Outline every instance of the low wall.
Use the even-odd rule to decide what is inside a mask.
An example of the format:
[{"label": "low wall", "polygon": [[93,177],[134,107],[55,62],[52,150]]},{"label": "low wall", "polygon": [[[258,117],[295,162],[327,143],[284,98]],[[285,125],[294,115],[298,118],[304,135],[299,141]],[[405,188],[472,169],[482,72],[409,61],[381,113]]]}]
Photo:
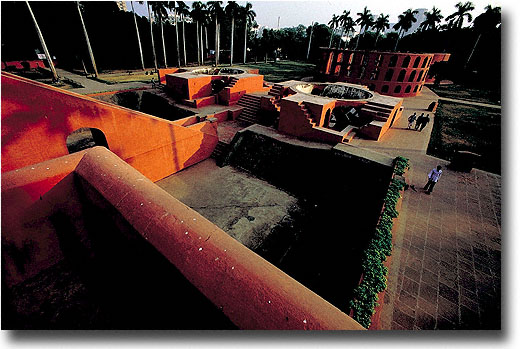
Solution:
[{"label": "low wall", "polygon": [[[171,262],[182,275],[203,294],[235,324],[242,329],[326,329],[359,330],[363,329],[358,323],[311,291],[239,243],[206,219],[168,194],[105,148],[97,147],[87,151],[73,173],[59,183],[23,215],[16,217],[19,222],[34,220],[34,212],[41,212],[36,228],[54,216],[54,223],[46,230],[38,229],[37,237],[27,236],[25,244],[33,243],[32,256],[42,254],[38,241],[55,241],[54,246],[45,250],[56,259],[46,262],[42,270],[65,258],[88,260],[92,250],[96,254],[97,241],[107,241],[108,245],[102,253],[117,262],[120,254],[124,254],[127,243],[118,244],[125,241],[135,244],[145,240]],[[99,223],[94,219],[93,225],[88,224],[95,215],[83,216],[96,208],[103,215],[98,220],[109,219],[114,221],[99,232]],[[83,252],[83,256],[62,251],[66,241]],[[2,222],[2,239],[9,239],[13,234],[12,228]],[[10,258],[13,254],[3,248],[3,255],[11,266],[15,264]],[[133,299],[132,307],[140,307],[144,299]],[[109,272],[104,277],[120,277]],[[133,230],[138,233],[139,238],[132,235]],[[60,220],[55,219],[58,212]],[[120,263],[123,269],[126,263]]]},{"label": "low wall", "polygon": [[102,131],[106,138],[110,150],[126,161],[153,181],[158,180],[209,157],[218,141],[216,126],[211,130],[207,129],[203,132],[187,128],[153,116],[77,94],[2,72],[2,140],[2,172],[8,171],[67,155],[66,139],[69,134],[82,127],[96,128]]}]

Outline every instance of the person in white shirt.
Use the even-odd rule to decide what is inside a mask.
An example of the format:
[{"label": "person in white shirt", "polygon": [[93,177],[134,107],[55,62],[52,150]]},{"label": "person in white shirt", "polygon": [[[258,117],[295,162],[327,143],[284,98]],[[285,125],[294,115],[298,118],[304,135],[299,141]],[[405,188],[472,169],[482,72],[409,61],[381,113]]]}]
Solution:
[{"label": "person in white shirt", "polygon": [[431,194],[433,188],[441,176],[442,174],[442,168],[440,165],[433,169],[432,169],[428,175],[428,181],[426,185],[425,185],[423,189],[427,191],[427,194]]}]

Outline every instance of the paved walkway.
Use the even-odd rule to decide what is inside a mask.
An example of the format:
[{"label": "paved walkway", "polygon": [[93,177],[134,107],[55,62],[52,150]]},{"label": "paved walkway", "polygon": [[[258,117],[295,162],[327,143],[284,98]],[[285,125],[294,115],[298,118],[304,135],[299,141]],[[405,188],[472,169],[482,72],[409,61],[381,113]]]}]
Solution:
[{"label": "paved walkway", "polygon": [[[422,97],[406,98],[404,114],[380,142],[355,139],[353,145],[373,149],[393,156],[402,155],[410,159],[411,168],[407,176],[407,182],[415,187],[404,192],[399,224],[394,236],[395,242],[391,265],[389,269],[388,285],[381,316],[381,329],[500,329],[501,257],[501,176],[474,169],[469,173],[454,172],[446,168],[447,162],[425,154],[432,127],[433,121],[421,132],[407,130],[407,117],[414,112],[426,112],[427,104],[438,97],[424,87]],[[443,175],[430,196],[421,189],[426,183],[428,172],[439,163],[443,168]]]},{"label": "paved walkway", "polygon": [[78,88],[72,88],[68,90],[71,91],[82,94],[90,94],[97,93],[120,90],[139,88],[146,87],[151,87],[151,84],[144,83],[140,82],[132,82],[112,84],[108,84],[104,83],[91,79],[85,77],[85,76],[76,74],[62,69],[56,68],[57,72],[60,77],[69,79],[83,86],[84,87]]}]

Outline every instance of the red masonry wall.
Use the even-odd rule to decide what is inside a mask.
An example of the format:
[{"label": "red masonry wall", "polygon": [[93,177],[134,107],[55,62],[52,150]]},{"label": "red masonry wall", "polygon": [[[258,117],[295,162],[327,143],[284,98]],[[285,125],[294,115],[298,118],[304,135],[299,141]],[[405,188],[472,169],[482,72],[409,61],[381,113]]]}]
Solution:
[{"label": "red masonry wall", "polygon": [[1,138],[2,172],[13,170],[68,154],[66,139],[69,134],[82,127],[95,128],[103,132],[108,143],[109,149],[153,181],[158,180],[209,157],[218,141],[215,123],[202,131],[181,126],[153,116],[114,105],[2,72]]}]

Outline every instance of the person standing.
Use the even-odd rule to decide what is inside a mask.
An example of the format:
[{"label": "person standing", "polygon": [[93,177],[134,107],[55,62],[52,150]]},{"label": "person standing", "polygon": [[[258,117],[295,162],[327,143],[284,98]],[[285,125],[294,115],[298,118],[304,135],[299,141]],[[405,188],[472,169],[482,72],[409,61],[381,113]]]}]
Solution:
[{"label": "person standing", "polygon": [[411,129],[412,126],[417,117],[416,112],[413,113],[413,114],[409,116],[408,121],[408,127],[406,128]]},{"label": "person standing", "polygon": [[424,117],[424,113],[422,113],[417,119],[415,123],[415,130],[417,131],[421,125],[423,121]]},{"label": "person standing", "polygon": [[428,114],[424,117],[423,117],[419,130],[420,133],[424,128],[430,121],[429,114]]},{"label": "person standing", "polygon": [[440,178],[442,174],[442,168],[440,165],[432,169],[428,175],[428,181],[426,185],[425,185],[423,189],[426,190],[428,195],[431,194],[432,191],[435,185],[438,181]]}]

